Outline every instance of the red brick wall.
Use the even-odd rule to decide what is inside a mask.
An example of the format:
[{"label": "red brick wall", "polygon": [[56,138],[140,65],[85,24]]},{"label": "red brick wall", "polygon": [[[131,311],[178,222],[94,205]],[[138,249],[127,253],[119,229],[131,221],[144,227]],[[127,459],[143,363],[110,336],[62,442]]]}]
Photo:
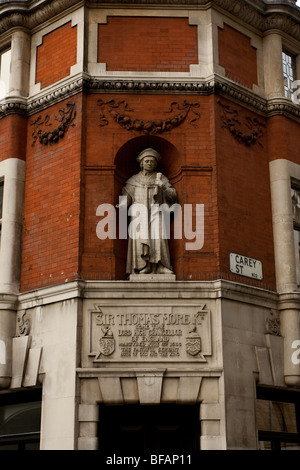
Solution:
[{"label": "red brick wall", "polygon": [[100,24],[98,35],[98,62],[107,63],[107,70],[114,71],[161,71],[184,72],[189,71],[189,65],[198,63],[197,42],[197,27],[188,25],[188,19],[184,18],[135,17],[108,17],[108,24]]},{"label": "red brick wall", "polygon": [[25,117],[18,115],[9,115],[0,120],[0,161],[4,160],[8,158],[17,158],[25,160],[26,156],[27,120]]},{"label": "red brick wall", "polygon": [[44,36],[43,38],[43,42],[37,49],[36,79],[36,83],[41,82],[41,88],[44,88],[70,75],[70,67],[77,63],[77,26],[72,27],[70,21],[62,26]]},{"label": "red brick wall", "polygon": [[[240,282],[275,288],[275,282],[269,172],[269,150],[271,158],[278,144],[280,152],[276,158],[288,153],[296,143],[296,137],[290,143],[280,142],[276,133],[282,124],[298,127],[281,115],[266,121],[247,110],[222,98],[222,103],[237,109],[240,123],[245,123],[248,118],[258,118],[266,124],[259,144],[247,145],[239,143],[223,124],[222,109],[215,96],[192,96],[176,95],[176,101],[182,106],[185,100],[200,107],[191,109],[182,124],[164,133],[153,135],[123,128],[113,114],[124,109],[133,118],[150,122],[168,117],[174,96],[162,95],[111,94],[99,95],[90,94],[85,98],[80,95],[76,97],[77,115],[75,123],[58,143],[44,146],[37,142],[32,146],[32,125],[28,126],[22,270],[22,291],[72,280],[80,276],[84,279],[126,279],[125,266],[127,241],[99,240],[95,230],[100,219],[95,212],[101,203],[116,204],[125,180],[140,170],[134,158],[142,148],[152,146],[160,151],[163,157],[160,168],[176,188],[180,204],[205,204],[205,239],[203,248],[196,251],[186,251],[185,246],[186,240],[170,240],[171,260],[178,280],[210,280],[222,277]],[[230,251],[262,260],[264,277],[262,282],[230,274],[229,261]],[[61,103],[41,112],[42,118],[47,114],[53,117],[67,103]],[[108,102],[113,99],[116,106],[110,114],[107,108],[99,108],[98,99]],[[105,113],[106,125],[101,126],[100,114]],[[173,115],[180,111],[173,107]],[[195,117],[200,118],[193,123]]]},{"label": "red brick wall", "polygon": [[300,166],[300,148],[299,144],[300,126],[299,122],[287,118],[287,117],[278,115],[271,117],[268,121],[268,133],[269,157],[270,161],[283,158],[292,161]]},{"label": "red brick wall", "polygon": [[[24,215],[23,242],[21,280],[21,291],[25,291],[72,280],[78,278],[79,266],[80,234],[80,195],[82,150],[81,145],[81,118],[82,110],[81,99],[77,96],[76,103],[77,114],[74,127],[70,127],[62,139],[54,144],[42,145],[38,142],[33,145],[32,135],[33,127],[29,124],[28,129]],[[40,113],[43,119],[48,113],[55,127],[55,117],[67,103],[61,103]]]},{"label": "red brick wall", "polygon": [[[216,195],[213,183],[215,162],[214,125],[213,101],[213,97],[176,96],[176,101],[181,104],[186,100],[191,103],[201,105],[194,110],[200,113],[200,118],[194,125],[190,121],[197,116],[191,110],[186,119],[180,126],[173,128],[171,132],[167,132],[157,135],[149,135],[139,132],[126,130],[119,125],[108,112],[104,112],[109,125],[99,127],[101,110],[97,104],[100,95],[89,95],[88,99],[87,132],[85,202],[84,242],[82,265],[82,274],[84,278],[104,279],[125,279],[126,241],[99,240],[96,235],[96,227],[100,218],[96,216],[97,206],[103,203],[116,204],[126,178],[140,171],[136,161],[136,156],[143,148],[151,146],[158,149],[163,156],[160,167],[176,188],[180,204],[205,204],[205,246],[199,251],[185,251],[185,239],[170,242],[173,265],[178,279],[197,279],[211,277],[211,272],[217,272],[217,238]],[[171,115],[167,112],[175,96],[161,95],[104,95],[106,103],[113,98],[116,103],[123,100],[132,111],[127,113],[133,118],[146,120],[165,119]],[[182,112],[174,109],[173,114]]]},{"label": "red brick wall", "polygon": [[239,142],[230,132],[228,128],[223,127],[222,108],[217,104],[216,126],[217,130],[217,155],[219,226],[220,260],[220,271],[230,276],[234,281],[249,283],[255,282],[251,279],[232,275],[229,270],[229,256],[231,252],[261,260],[263,267],[263,281],[257,281],[255,285],[262,286],[275,289],[274,254],[271,204],[268,147],[268,131],[267,122],[262,117],[222,98],[222,104],[229,104],[230,108],[238,112],[237,118],[244,133],[252,132],[246,124],[249,118],[257,119],[267,126],[262,129],[263,134],[259,142],[249,145]]},{"label": "red brick wall", "polygon": [[251,44],[251,39],[228,25],[224,24],[224,29],[219,28],[218,33],[219,55],[219,64],[225,68],[226,76],[231,79],[240,83],[249,88],[252,88],[253,84],[257,84],[257,64],[256,49]]}]

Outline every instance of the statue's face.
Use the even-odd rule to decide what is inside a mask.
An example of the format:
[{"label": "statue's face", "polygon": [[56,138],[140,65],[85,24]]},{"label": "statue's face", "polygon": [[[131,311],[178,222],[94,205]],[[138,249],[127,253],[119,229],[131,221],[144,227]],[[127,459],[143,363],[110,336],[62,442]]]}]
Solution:
[{"label": "statue's face", "polygon": [[144,158],[141,163],[143,164],[141,165],[143,169],[150,172],[155,170],[156,166],[157,166],[157,162],[155,158],[150,156],[148,156]]}]

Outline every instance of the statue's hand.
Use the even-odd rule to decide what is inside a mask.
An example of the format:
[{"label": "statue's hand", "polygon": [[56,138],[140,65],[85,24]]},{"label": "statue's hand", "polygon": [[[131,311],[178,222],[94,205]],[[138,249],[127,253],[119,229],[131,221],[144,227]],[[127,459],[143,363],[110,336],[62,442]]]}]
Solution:
[{"label": "statue's hand", "polygon": [[121,204],[117,204],[114,206],[118,209],[128,208],[127,207],[127,206],[123,201]]},{"label": "statue's hand", "polygon": [[125,196],[120,196],[119,199],[119,203],[114,206],[118,209],[120,209],[127,208],[128,198]]},{"label": "statue's hand", "polygon": [[156,177],[155,184],[160,187],[164,184],[163,183],[161,180],[162,173],[157,173]]}]

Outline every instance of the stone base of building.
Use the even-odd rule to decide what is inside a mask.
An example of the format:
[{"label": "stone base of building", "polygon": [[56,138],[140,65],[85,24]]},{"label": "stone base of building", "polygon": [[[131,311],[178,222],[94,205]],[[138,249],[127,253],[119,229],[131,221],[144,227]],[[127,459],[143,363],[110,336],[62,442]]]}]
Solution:
[{"label": "stone base of building", "polygon": [[182,281],[156,282],[153,278],[150,282],[106,281],[82,281],[74,282],[19,295],[20,326],[26,324],[26,328],[20,329],[12,345],[12,370],[9,389],[24,391],[33,387],[43,387],[43,411],[41,449],[101,449],[101,437],[98,433],[101,416],[99,407],[106,412],[107,407],[121,407],[125,413],[130,409],[138,416],[140,407],[161,406],[162,414],[169,405],[179,412],[184,407],[194,406],[200,432],[197,438],[198,449],[257,449],[256,406],[256,385],[285,388],[283,360],[283,340],[276,321],[277,293],[225,281],[203,282]]}]

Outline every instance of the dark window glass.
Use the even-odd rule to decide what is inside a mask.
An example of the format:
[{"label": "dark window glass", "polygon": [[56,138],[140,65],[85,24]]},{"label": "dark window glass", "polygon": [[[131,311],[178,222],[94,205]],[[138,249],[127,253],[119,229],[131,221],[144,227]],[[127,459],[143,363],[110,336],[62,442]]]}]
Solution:
[{"label": "dark window glass", "polygon": [[7,394],[0,395],[0,450],[39,450],[40,434],[41,410],[40,392],[28,394]]},{"label": "dark window glass", "polygon": [[166,405],[148,406],[142,405],[102,406],[101,404],[99,414],[99,449],[126,451],[143,451],[160,450],[172,452],[187,451],[198,450],[200,441],[199,424],[199,406]]},{"label": "dark window glass", "polygon": [[256,412],[256,418],[258,433],[259,449],[264,450],[300,450],[300,392],[292,392],[268,388],[260,387],[257,389]]}]

